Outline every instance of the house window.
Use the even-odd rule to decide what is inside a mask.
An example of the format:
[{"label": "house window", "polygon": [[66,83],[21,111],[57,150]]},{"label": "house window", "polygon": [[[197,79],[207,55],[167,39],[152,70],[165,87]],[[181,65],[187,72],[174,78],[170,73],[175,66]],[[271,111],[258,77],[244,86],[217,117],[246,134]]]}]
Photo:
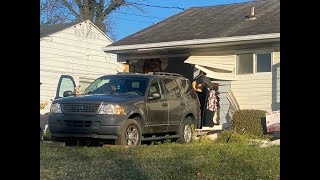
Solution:
[{"label": "house window", "polygon": [[247,74],[253,74],[253,55],[251,54],[240,54],[242,55],[238,55],[237,62],[237,73],[238,75]]},{"label": "house window", "polygon": [[271,53],[266,53],[264,54],[256,54],[256,72],[271,72]]},{"label": "house window", "polygon": [[271,72],[272,58],[271,53],[264,53],[262,54],[241,54],[237,56],[237,64],[236,62],[237,68],[237,75],[241,75],[258,73],[265,72]]}]

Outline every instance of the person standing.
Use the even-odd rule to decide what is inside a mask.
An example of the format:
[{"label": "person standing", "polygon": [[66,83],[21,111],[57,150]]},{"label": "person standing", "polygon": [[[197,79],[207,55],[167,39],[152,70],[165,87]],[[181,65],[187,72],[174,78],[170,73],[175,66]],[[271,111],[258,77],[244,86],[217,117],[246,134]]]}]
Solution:
[{"label": "person standing", "polygon": [[201,125],[199,125],[200,128],[204,126],[209,127],[214,127],[215,124],[213,120],[214,116],[218,109],[218,99],[216,90],[217,90],[216,86],[214,86],[213,82],[212,84],[210,78],[206,77],[206,73],[202,71],[200,71],[199,75],[195,78],[192,84],[192,86],[197,93],[199,98],[200,103],[201,115],[202,113],[201,120]]}]

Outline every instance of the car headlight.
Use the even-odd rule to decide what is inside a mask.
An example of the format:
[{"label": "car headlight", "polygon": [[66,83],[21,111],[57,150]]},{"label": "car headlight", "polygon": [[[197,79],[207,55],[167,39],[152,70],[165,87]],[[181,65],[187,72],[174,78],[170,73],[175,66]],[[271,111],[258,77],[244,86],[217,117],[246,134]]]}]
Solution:
[{"label": "car headlight", "polygon": [[124,115],[124,110],[122,106],[115,104],[117,105],[111,104],[105,104],[104,106],[103,104],[98,114],[111,114]]},{"label": "car headlight", "polygon": [[51,104],[50,111],[50,113],[62,113],[60,104],[58,103],[54,103],[56,104]]}]

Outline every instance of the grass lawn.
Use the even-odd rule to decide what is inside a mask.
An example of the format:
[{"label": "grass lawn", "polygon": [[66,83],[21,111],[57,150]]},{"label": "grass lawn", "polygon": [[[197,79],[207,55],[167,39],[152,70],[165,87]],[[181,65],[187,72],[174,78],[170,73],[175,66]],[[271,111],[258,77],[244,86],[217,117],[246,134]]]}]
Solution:
[{"label": "grass lawn", "polygon": [[182,145],[174,143],[168,143],[157,145],[144,145],[139,147],[129,148],[117,146],[101,147],[67,147],[45,143],[40,143],[40,177],[42,180],[47,179],[91,179],[156,179],[177,179],[181,180],[192,179],[241,179],[245,180],[254,179],[280,179],[280,146],[273,146],[265,148],[261,148],[255,145],[235,144],[216,144],[212,143],[202,144],[197,143],[186,145]]}]

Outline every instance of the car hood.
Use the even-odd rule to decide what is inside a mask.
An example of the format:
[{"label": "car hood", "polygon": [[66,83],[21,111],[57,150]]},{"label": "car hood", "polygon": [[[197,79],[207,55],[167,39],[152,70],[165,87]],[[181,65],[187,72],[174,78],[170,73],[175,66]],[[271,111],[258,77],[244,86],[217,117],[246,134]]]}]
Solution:
[{"label": "car hood", "polygon": [[112,95],[84,95],[76,97],[72,96],[73,97],[67,97],[59,99],[54,101],[56,103],[62,103],[60,104],[69,103],[111,103],[124,104],[129,102],[143,99],[145,97],[133,95],[124,95],[114,94]]}]

